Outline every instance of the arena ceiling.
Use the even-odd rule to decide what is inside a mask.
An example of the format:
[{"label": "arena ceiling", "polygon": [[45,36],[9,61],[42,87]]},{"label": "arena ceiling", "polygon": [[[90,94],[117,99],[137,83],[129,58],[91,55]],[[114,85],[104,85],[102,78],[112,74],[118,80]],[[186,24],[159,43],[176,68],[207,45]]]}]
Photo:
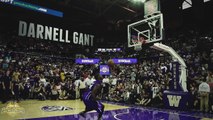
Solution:
[{"label": "arena ceiling", "polygon": [[[144,14],[143,2],[134,2],[137,0],[44,0],[21,0],[23,1],[37,5],[38,5],[56,10],[61,11],[64,13],[64,18],[65,22],[72,22],[76,24],[78,23],[86,25],[101,23],[120,24],[118,23],[136,21],[143,18]],[[194,2],[199,1],[207,1],[205,0],[161,0],[161,9],[165,16],[167,17],[176,15],[181,6],[184,1],[190,1]],[[23,15],[28,12],[25,12],[21,11],[21,12],[16,14],[21,14]]]},{"label": "arena ceiling", "polygon": [[[34,4],[61,11],[64,13],[64,19],[63,17],[64,22],[71,22],[75,24],[79,24],[87,26],[93,25],[98,23],[105,24],[110,24],[117,25],[121,23],[136,21],[142,19],[144,15],[144,11],[143,4],[142,2],[134,2],[137,0],[44,0],[21,0],[23,1]],[[177,15],[178,11],[181,7],[184,0],[161,0],[161,7],[162,11],[166,17],[170,17]],[[191,0],[192,2],[203,1],[207,1],[205,0]],[[190,0],[185,0],[188,1]]]},{"label": "arena ceiling", "polygon": [[[140,19],[143,17],[144,13],[143,3],[141,2],[135,2],[135,0],[44,0],[22,0],[24,1],[38,5],[44,6],[48,8],[50,8],[64,12],[64,19],[69,20],[75,22],[81,22],[83,23],[90,22],[90,23],[94,21],[97,22],[105,22],[114,23],[116,24],[123,21],[127,21]],[[161,0],[161,4],[165,6],[167,6],[162,8],[166,8],[165,11],[175,6],[180,6],[180,4],[184,1],[182,0]]]}]

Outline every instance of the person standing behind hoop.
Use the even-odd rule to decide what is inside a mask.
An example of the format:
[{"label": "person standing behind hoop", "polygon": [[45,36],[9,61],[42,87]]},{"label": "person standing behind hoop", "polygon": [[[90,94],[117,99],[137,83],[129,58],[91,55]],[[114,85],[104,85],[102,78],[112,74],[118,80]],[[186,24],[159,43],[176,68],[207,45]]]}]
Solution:
[{"label": "person standing behind hoop", "polygon": [[203,81],[199,86],[199,90],[198,90],[200,94],[200,111],[202,111],[203,113],[204,109],[206,113],[207,112],[209,111],[209,99],[210,87],[208,83],[207,85],[206,78],[202,78],[204,79],[201,81]]}]

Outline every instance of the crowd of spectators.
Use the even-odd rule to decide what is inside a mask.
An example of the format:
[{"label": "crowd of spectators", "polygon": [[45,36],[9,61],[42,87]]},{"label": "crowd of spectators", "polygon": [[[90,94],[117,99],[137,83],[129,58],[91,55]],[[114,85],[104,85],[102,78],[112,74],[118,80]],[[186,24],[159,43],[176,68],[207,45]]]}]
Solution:
[{"label": "crowd of spectators", "polygon": [[[0,48],[0,98],[3,103],[11,99],[19,101],[29,99],[48,100],[46,99],[54,100],[77,99],[81,98],[82,93],[87,87],[91,86],[94,80],[94,75],[97,71],[97,65],[79,65],[74,63],[75,58],[71,58],[58,55],[59,56],[46,53],[41,55],[42,51],[31,51],[36,49],[49,51],[54,49],[54,46],[49,47],[41,43],[38,45],[21,47],[16,44],[12,44],[9,46],[4,42]],[[104,76],[103,82],[104,86],[102,91],[101,98],[105,100],[117,102],[123,102],[129,104],[135,104],[143,106],[163,107],[163,91],[169,89],[169,85],[172,78],[172,72],[171,67],[172,57],[165,53],[159,52],[151,49],[147,49],[142,52],[136,52],[136,54],[118,53],[109,53],[107,54],[97,53],[93,56],[101,59],[101,64],[105,64],[108,59],[116,57],[138,57],[138,63],[131,65],[117,65],[118,70],[114,70],[110,76]],[[213,58],[213,40],[210,33],[204,37],[193,31],[189,31],[189,33],[181,34],[166,39],[164,44],[171,46],[182,56],[186,63],[188,72],[187,83],[188,83],[187,87],[192,97],[191,101],[189,103],[189,108],[196,110],[200,110],[200,101],[199,86],[204,80],[211,85],[213,82],[213,72],[212,68]],[[209,109],[212,109],[211,102],[213,98],[210,92],[209,101]],[[62,48],[57,51],[63,50],[65,53],[65,49]],[[201,44],[200,39],[203,39]],[[205,48],[199,46],[205,46]]]}]

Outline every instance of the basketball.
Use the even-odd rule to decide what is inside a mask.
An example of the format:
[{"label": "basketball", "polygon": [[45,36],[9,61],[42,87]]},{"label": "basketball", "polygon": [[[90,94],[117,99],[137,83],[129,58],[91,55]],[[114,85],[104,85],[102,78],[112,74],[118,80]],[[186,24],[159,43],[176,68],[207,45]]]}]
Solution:
[{"label": "basketball", "polygon": [[109,59],[107,64],[108,64],[109,67],[114,67],[114,65],[115,65],[113,60],[111,59]]}]

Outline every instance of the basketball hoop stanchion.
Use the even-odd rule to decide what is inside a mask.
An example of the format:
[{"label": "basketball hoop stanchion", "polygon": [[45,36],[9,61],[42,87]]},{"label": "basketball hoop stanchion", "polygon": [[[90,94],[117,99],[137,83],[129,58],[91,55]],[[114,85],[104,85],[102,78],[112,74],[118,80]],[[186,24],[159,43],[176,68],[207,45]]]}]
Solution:
[{"label": "basketball hoop stanchion", "polygon": [[151,14],[150,16],[146,16],[146,18],[140,21],[129,24],[127,29],[128,31],[128,47],[134,47],[134,51],[138,51],[142,50],[142,45],[146,44],[150,45],[152,45],[148,43],[152,43],[154,44],[150,47],[153,49],[166,52],[168,53],[174,58],[172,62],[172,80],[170,84],[170,88],[168,91],[164,91],[163,98],[164,104],[166,108],[176,109],[183,110],[188,108],[187,105],[190,98],[189,94],[188,93],[186,79],[186,65],[184,61],[177,53],[174,49],[166,45],[159,43],[163,38],[163,17],[162,13],[158,12],[155,14]]}]

